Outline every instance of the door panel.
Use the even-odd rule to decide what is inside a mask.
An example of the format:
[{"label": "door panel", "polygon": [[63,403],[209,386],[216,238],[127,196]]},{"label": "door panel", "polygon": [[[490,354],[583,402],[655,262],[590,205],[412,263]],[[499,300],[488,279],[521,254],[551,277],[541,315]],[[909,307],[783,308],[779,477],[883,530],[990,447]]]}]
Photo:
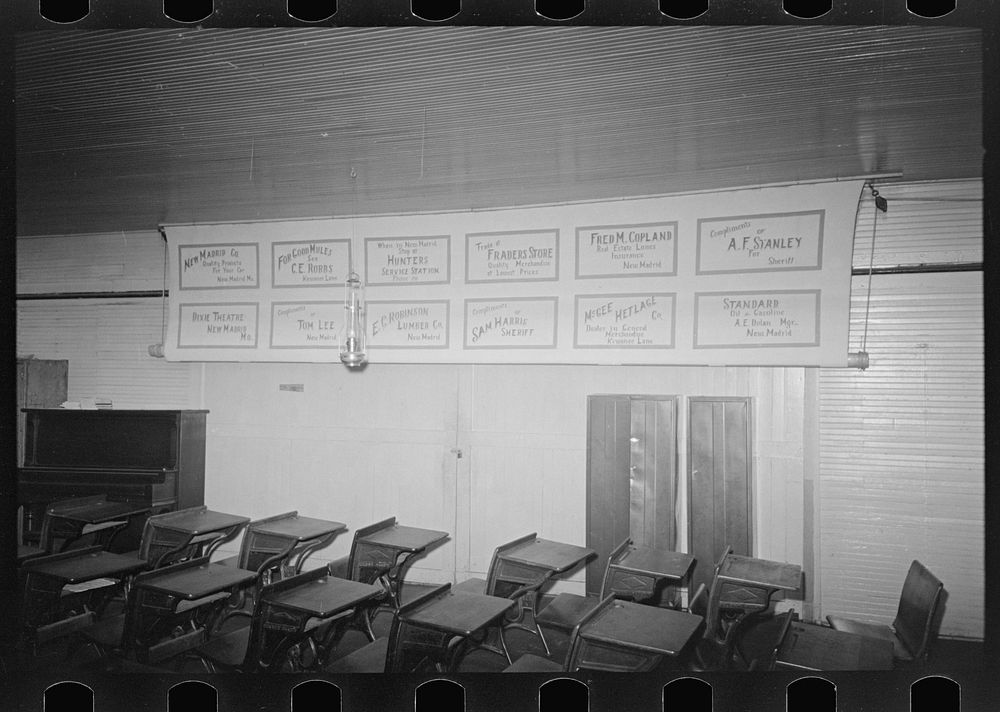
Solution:
[{"label": "door panel", "polygon": [[630,535],[636,543],[673,550],[676,540],[676,525],[674,508],[676,499],[676,403],[674,399],[649,400],[632,398],[630,404],[630,464],[631,470]]},{"label": "door panel", "polygon": [[698,562],[692,586],[709,585],[714,565],[727,545],[732,546],[735,554],[752,555],[751,525],[752,521],[749,415],[749,398],[690,398],[688,426],[689,434],[689,549]]},{"label": "door panel", "polygon": [[630,435],[629,400],[627,396],[588,396],[587,497],[587,545],[598,552],[598,556],[587,565],[586,588],[588,594],[598,596],[608,554],[618,543],[630,534],[630,522],[629,511],[631,494],[629,485]]},{"label": "door panel", "polygon": [[587,567],[587,592],[595,596],[599,594],[608,555],[612,549],[629,536],[637,543],[672,549],[676,541],[675,505],[676,499],[676,419],[677,405],[675,396],[598,395],[588,397],[587,524],[587,544],[599,554]]}]

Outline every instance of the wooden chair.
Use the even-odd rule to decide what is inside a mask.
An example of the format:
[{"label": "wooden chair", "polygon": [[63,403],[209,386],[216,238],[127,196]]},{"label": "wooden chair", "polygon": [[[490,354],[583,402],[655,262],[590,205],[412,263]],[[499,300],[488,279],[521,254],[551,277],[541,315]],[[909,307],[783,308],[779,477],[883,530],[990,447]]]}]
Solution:
[{"label": "wooden chair", "polygon": [[732,640],[728,655],[724,661],[724,670],[769,671],[774,669],[778,653],[796,615],[792,608],[784,613],[763,621],[750,617],[744,617],[736,626],[731,636]]},{"label": "wooden chair", "polygon": [[171,529],[167,526],[171,519],[181,517],[194,512],[207,510],[207,506],[202,505],[150,516],[146,521],[140,543],[140,549],[135,554],[149,563],[151,568],[157,568],[195,557],[208,556],[221,545],[235,538],[242,531],[246,524],[232,528],[226,531],[214,532],[198,537],[192,538],[181,532]]},{"label": "wooden chair", "polygon": [[155,665],[164,663],[207,639],[206,610],[219,605],[230,596],[226,593],[217,594],[193,601],[182,601],[170,615],[158,602],[158,596],[144,591],[140,585],[143,580],[208,563],[208,556],[137,574],[127,591],[124,607],[119,614],[101,619],[75,633],[75,638],[67,648],[67,660],[82,646],[92,646],[102,659],[137,660],[144,665]]},{"label": "wooden chair", "polygon": [[395,559],[387,558],[384,551],[379,547],[368,544],[362,539],[383,529],[392,528],[396,523],[395,517],[391,517],[357,530],[353,539],[348,562],[349,579],[373,585],[385,575],[386,569],[395,565]]},{"label": "wooden chair", "polygon": [[[627,538],[616,547],[609,556],[603,577],[600,596],[596,598],[569,593],[560,593],[536,615],[536,621],[541,625],[552,628],[569,634],[579,625],[580,621],[592,611],[595,605],[608,596],[613,596],[609,588],[613,566],[624,557],[632,543],[631,539]],[[546,653],[550,653],[547,645],[545,645]]]},{"label": "wooden chair", "polygon": [[[107,495],[92,496],[71,498],[50,503],[46,508],[41,530],[38,547],[19,545],[17,555],[18,566],[51,555],[64,552],[71,543],[75,545],[71,551],[105,549],[115,534],[128,525],[129,520],[111,521],[93,525],[88,524],[82,527],[66,518],[66,515],[75,509],[107,501]],[[87,584],[83,590],[89,591],[102,587],[113,587],[118,584],[118,580],[106,579],[98,579]],[[67,586],[63,592],[63,596],[78,592],[71,586]],[[90,540],[90,545],[82,542],[84,538]]]},{"label": "wooden chair", "polygon": [[494,550],[485,579],[473,577],[455,585],[454,590],[459,591],[489,595],[501,595],[497,590],[499,586],[502,590],[505,586],[510,589],[507,593],[518,588],[520,583],[503,582],[497,578],[500,567],[500,555],[504,552],[516,548],[537,538],[537,533],[533,532],[508,542],[499,546]]},{"label": "wooden chair", "polygon": [[718,576],[723,564],[732,551],[732,547],[727,545],[714,567],[706,616],[706,635],[720,645],[726,645],[729,631],[733,625],[749,613],[759,613],[767,610],[767,603],[756,592],[748,591],[743,587],[728,583],[719,583]]},{"label": "wooden chair", "polygon": [[[231,610],[226,613],[224,619],[236,615],[252,616],[252,610],[246,610],[248,600],[251,606],[259,594],[261,587],[271,583],[271,578],[295,552],[297,542],[284,537],[280,537],[259,533],[254,527],[297,516],[297,510],[281,514],[252,521],[246,527],[239,551],[236,556],[218,560],[217,563],[252,571],[258,573],[257,586],[242,591],[239,600],[232,602]],[[320,543],[326,546],[335,534],[323,538]],[[320,547],[316,546],[309,547],[305,555]],[[298,559],[305,559],[304,554],[298,553]]]},{"label": "wooden chair", "polygon": [[65,515],[76,508],[88,506],[108,500],[105,494],[65,499],[49,503],[46,507],[39,536],[38,547],[23,545],[19,551],[19,559],[24,560],[42,555],[62,552],[70,543],[78,543],[78,547],[88,545],[77,541],[85,537],[90,540],[90,545],[98,545],[105,548],[115,534],[128,525],[128,520],[103,522],[99,524],[81,526],[66,519]]},{"label": "wooden chair", "polygon": [[[125,648],[134,652],[136,660],[141,663],[154,665],[178,656],[205,642],[214,628],[221,611],[231,595],[227,590],[188,601],[184,600],[177,602],[169,596],[141,587],[138,576],[130,591],[135,597],[132,620],[127,619]],[[190,568],[196,568],[210,563],[210,555],[205,555],[144,573],[143,577],[156,577]]]},{"label": "wooden chair", "polygon": [[704,617],[706,624],[704,634],[695,647],[687,666],[695,672],[730,668],[738,631],[735,624],[724,622],[724,605],[721,592],[723,587],[719,585],[718,576],[724,561],[732,551],[732,546],[727,546],[714,567],[710,586],[701,585],[691,597],[688,607],[690,613]]},{"label": "wooden chair", "polygon": [[[454,591],[482,594],[518,600],[529,593],[533,593],[537,587],[534,581],[526,581],[522,579],[512,580],[503,578],[501,574],[501,555],[505,552],[537,539],[537,533],[533,532],[496,547],[494,551],[485,579],[473,577],[454,585]],[[546,653],[550,654],[548,644],[540,630],[521,625],[518,618],[509,621],[497,629],[499,647],[486,640],[480,647],[502,654],[510,661],[510,657],[504,636],[504,627],[517,627],[533,633],[537,631]],[[518,616],[518,609],[511,615]],[[538,614],[534,611],[536,618]]]},{"label": "wooden chair", "polygon": [[[700,585],[689,601],[688,611],[705,618],[706,624],[704,636],[695,647],[687,665],[693,671],[725,670],[772,670],[778,649],[787,632],[794,614],[791,610],[779,617],[761,622],[759,617],[747,615],[743,601],[724,601],[725,586],[720,584],[718,577],[722,565],[732,548],[727,546],[714,569],[711,586]],[[765,641],[766,654],[748,657],[745,650],[747,633],[759,627],[759,633],[773,631],[777,636],[777,642]],[[732,621],[725,621],[727,607],[738,615]],[[750,607],[751,612],[760,613],[762,609],[758,603]],[[760,649],[758,634],[758,644],[754,646],[755,651]]]},{"label": "wooden chair", "polygon": [[[328,568],[332,575],[368,584],[381,583],[388,591],[391,587],[384,578],[386,570],[396,564],[394,558],[391,562],[382,549],[367,545],[362,539],[378,531],[395,526],[396,520],[394,516],[355,530],[349,555],[346,559],[341,559],[330,563]],[[356,613],[354,618],[343,629],[351,628],[359,630],[364,633],[370,642],[375,640],[372,624],[373,613],[370,608]],[[390,601],[394,610],[398,610],[399,601]]]},{"label": "wooden chair", "polygon": [[858,621],[833,615],[827,616],[827,620],[834,629],[871,637],[886,639],[892,641],[894,659],[898,662],[926,661],[943,588],[942,582],[917,560],[913,560],[905,578],[895,618],[891,626]]},{"label": "wooden chair", "polygon": [[606,672],[646,672],[654,668],[659,662],[662,656],[641,654],[631,649],[619,648],[610,644],[592,645],[583,635],[589,622],[615,601],[615,595],[610,595],[600,600],[590,599],[594,605],[581,617],[571,632],[569,647],[565,661],[561,664],[548,658],[529,654],[521,656],[503,672],[574,672],[582,669]]},{"label": "wooden chair", "polygon": [[149,572],[144,572],[137,575],[126,593],[124,606],[118,614],[100,619],[75,632],[67,648],[65,657],[67,661],[72,659],[78,650],[88,646],[94,648],[101,660],[109,660],[113,658],[124,659],[130,652],[128,645],[129,637],[126,633],[127,623],[131,622],[135,614],[136,589],[133,584]]},{"label": "wooden chair", "polygon": [[254,530],[257,526],[297,516],[297,510],[284,513],[248,522],[245,530],[239,551],[236,556],[219,559],[217,563],[236,566],[243,569],[265,574],[265,576],[289,555],[294,544],[286,538],[263,536]]},{"label": "wooden chair", "polygon": [[445,583],[419,595],[399,607],[394,613],[388,636],[376,639],[347,655],[328,663],[324,668],[327,673],[357,673],[412,672],[423,667],[427,653],[438,648],[433,642],[422,640],[421,631],[406,625],[401,617],[419,608],[432,600],[448,594],[451,588],[451,583]]},{"label": "wooden chair", "polygon": [[289,577],[261,586],[254,600],[250,624],[224,634],[214,636],[188,653],[199,659],[209,672],[243,672],[276,671],[281,668],[285,656],[293,647],[305,642],[307,638],[329,621],[311,621],[297,638],[289,638],[281,626],[281,615],[269,605],[268,600],[273,595],[299,587],[329,575],[328,567],[320,567],[314,570]]},{"label": "wooden chair", "polygon": [[22,593],[20,617],[22,640],[32,651],[53,640],[70,635],[92,623],[108,603],[113,593],[124,585],[124,579],[94,579],[78,586],[68,585],[36,572],[36,568],[60,561],[82,557],[103,550],[100,545],[36,557],[24,562],[18,570],[19,586]]}]

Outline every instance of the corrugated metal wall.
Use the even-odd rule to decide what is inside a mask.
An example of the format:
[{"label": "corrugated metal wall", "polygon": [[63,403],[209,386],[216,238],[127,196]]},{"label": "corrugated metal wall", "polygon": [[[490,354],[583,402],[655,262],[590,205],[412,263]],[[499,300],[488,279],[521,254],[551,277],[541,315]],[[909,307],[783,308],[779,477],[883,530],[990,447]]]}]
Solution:
[{"label": "corrugated metal wall", "polygon": [[[821,611],[888,623],[894,618],[902,583],[911,559],[919,559],[944,582],[947,595],[941,635],[983,637],[984,575],[984,384],[982,272],[944,272],[923,274],[876,274],[872,280],[866,346],[872,360],[869,370],[831,369],[820,370],[819,545]],[[976,263],[982,260],[981,184],[976,180],[878,187],[889,202],[889,213],[878,215],[874,266]],[[869,277],[857,276],[852,281],[851,351],[863,348]],[[860,209],[855,246],[855,267],[866,269],[871,262],[872,198],[867,194]]]}]

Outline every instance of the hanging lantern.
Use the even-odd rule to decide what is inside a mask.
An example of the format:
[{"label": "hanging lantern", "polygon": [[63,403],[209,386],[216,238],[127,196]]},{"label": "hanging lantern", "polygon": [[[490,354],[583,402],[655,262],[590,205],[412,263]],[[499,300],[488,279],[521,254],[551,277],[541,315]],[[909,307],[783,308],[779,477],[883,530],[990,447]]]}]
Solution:
[{"label": "hanging lantern", "polygon": [[367,363],[366,346],[366,325],[365,321],[363,285],[357,273],[351,271],[345,285],[346,289],[345,302],[345,321],[341,343],[340,359],[349,368],[355,368],[363,366]]}]

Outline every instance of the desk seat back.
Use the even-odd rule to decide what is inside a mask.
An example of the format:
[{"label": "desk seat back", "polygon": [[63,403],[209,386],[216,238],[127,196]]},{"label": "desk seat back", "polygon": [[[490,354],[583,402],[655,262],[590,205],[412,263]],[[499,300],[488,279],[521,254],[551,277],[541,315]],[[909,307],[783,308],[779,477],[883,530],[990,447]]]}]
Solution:
[{"label": "desk seat back", "polygon": [[722,633],[720,612],[723,587],[718,580],[720,570],[726,559],[732,551],[732,546],[726,546],[719,560],[715,565],[708,594],[708,601],[707,610],[705,614],[706,622],[705,637],[716,643],[723,643],[725,637]]},{"label": "desk seat back", "polygon": [[634,595],[638,593],[652,593],[650,585],[637,590],[633,587],[625,586],[620,580],[617,587],[616,582],[617,565],[628,552],[634,541],[630,538],[626,538],[609,555],[603,579],[600,597],[603,599],[617,590],[626,595]]},{"label": "desk seat back", "polygon": [[451,583],[445,583],[422,594],[402,606],[395,612],[389,633],[386,653],[385,672],[413,672],[427,655],[440,649],[439,642],[436,636],[426,637],[426,632],[414,626],[407,625],[403,617],[432,601],[449,594]]},{"label": "desk seat back", "polygon": [[280,537],[255,531],[257,527],[285,519],[295,518],[298,514],[297,510],[251,521],[247,526],[242,540],[237,562],[239,568],[260,572],[275,565],[290,552],[296,542],[286,537]]},{"label": "desk seat back", "polygon": [[170,636],[179,621],[179,616],[171,613],[172,601],[165,594],[145,589],[142,584],[156,578],[175,573],[186,569],[198,567],[209,563],[209,557],[205,556],[142,572],[133,579],[126,598],[122,646],[125,654],[134,653],[140,662],[151,662],[150,650],[160,641]]},{"label": "desk seat back", "polygon": [[270,605],[270,600],[277,594],[291,590],[330,575],[326,566],[282,579],[262,587],[254,602],[250,626],[249,638],[243,663],[243,670],[254,671],[270,668],[286,650],[282,643],[294,644],[299,641],[289,641],[287,637],[287,625],[283,625],[289,618],[283,611]]},{"label": "desk seat back", "polygon": [[102,550],[102,546],[93,546],[59,553],[35,557],[24,562],[18,567],[19,584],[22,594],[21,621],[26,627],[35,627],[49,622],[57,615],[59,592],[62,585],[43,575],[36,575],[35,569],[55,562],[87,556]]},{"label": "desk seat back", "polygon": [[902,590],[896,617],[893,624],[896,635],[904,644],[915,658],[923,656],[926,651],[943,588],[943,583],[918,561],[914,559],[909,569]]},{"label": "desk seat back", "polygon": [[165,566],[185,558],[187,553],[186,548],[177,551],[178,547],[182,546],[186,537],[179,532],[164,528],[163,525],[176,518],[200,511],[207,511],[207,505],[201,505],[193,507],[155,515],[148,517],[145,523],[140,543],[139,556],[145,560],[154,568]]},{"label": "desk seat back", "polygon": [[46,507],[40,534],[39,547],[46,552],[51,552],[57,550],[56,541],[69,538],[76,535],[78,527],[67,523],[64,516],[78,509],[102,503],[108,499],[105,494],[70,498],[49,503]]},{"label": "desk seat back", "polygon": [[726,648],[722,662],[723,670],[739,671],[743,670],[760,672],[773,670],[781,647],[790,630],[795,614],[794,608],[772,618],[761,621],[752,616],[746,616],[737,624],[729,637],[730,643]]},{"label": "desk seat back", "polygon": [[[488,595],[506,595],[509,591],[497,592],[497,586],[501,581],[498,575],[501,568],[501,563],[500,556],[505,552],[516,548],[526,543],[533,541],[537,538],[537,533],[533,532],[508,542],[497,547],[494,551],[487,574],[485,592]],[[512,590],[519,587],[521,583],[511,583]]]},{"label": "desk seat back", "polygon": [[571,633],[565,666],[566,671],[573,672],[581,669],[612,672],[638,672],[647,671],[659,661],[659,656],[646,655],[625,647],[619,647],[607,642],[595,642],[585,638],[588,625],[609,607],[615,604],[617,598],[612,594],[603,598],[581,618]]},{"label": "desk seat back", "polygon": [[361,539],[383,529],[390,528],[397,524],[394,516],[356,530],[353,539],[348,564],[349,578],[363,583],[374,583],[387,565],[392,565],[395,561],[386,561],[381,548],[367,546]]}]

